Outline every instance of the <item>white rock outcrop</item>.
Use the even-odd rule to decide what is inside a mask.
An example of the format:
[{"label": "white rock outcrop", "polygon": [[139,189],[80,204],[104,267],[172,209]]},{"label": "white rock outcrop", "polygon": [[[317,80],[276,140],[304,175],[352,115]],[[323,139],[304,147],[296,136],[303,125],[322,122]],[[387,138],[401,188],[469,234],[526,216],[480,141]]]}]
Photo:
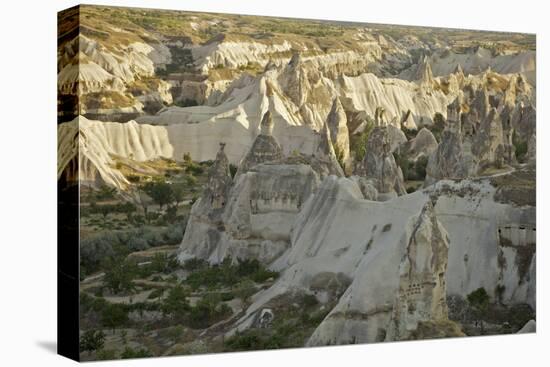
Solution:
[{"label": "white rock outcrop", "polygon": [[464,149],[461,125],[462,107],[461,99],[457,98],[453,103],[449,105],[447,114],[448,118],[437,149],[430,155],[426,169],[426,176],[424,186],[428,186],[442,179],[459,179],[466,178],[478,168],[473,166],[468,159]]},{"label": "white rock outcrop", "polygon": [[316,189],[319,181],[318,175],[307,165],[259,164],[238,176],[234,185],[228,193],[223,208],[214,208],[204,203],[204,196],[193,205],[187,229],[179,249],[179,260],[184,261],[192,257],[206,259],[212,263],[218,263],[227,257],[235,259],[255,258],[266,264],[271,263],[289,247],[291,227],[302,206]]},{"label": "white rock outcrop", "polygon": [[261,122],[261,129],[260,133],[256,138],[250,149],[239,165],[239,168],[237,172],[237,176],[248,171],[251,168],[261,163],[280,160],[283,156],[282,148],[272,134],[273,132],[273,123],[270,111],[267,111],[264,115]]},{"label": "white rock outcrop", "polygon": [[394,301],[391,319],[386,332],[386,340],[389,341],[409,339],[420,323],[428,321],[440,322],[448,320],[448,314],[446,300],[446,276],[449,246],[448,234],[436,217],[432,202],[428,201],[424,206],[418,216],[411,218],[407,224],[403,239],[406,252],[399,266],[399,287]]},{"label": "white rock outcrop", "polygon": [[339,99],[335,98],[333,102],[331,110],[327,118],[327,124],[329,128],[333,147],[341,156],[342,161],[348,166],[351,164],[349,137],[349,132],[347,124],[348,123],[345,111]]},{"label": "white rock outcrop", "polygon": [[[116,167],[115,157],[141,162],[161,157],[170,158],[174,156],[174,150],[168,132],[165,128],[139,124],[133,121],[126,123],[118,123],[89,120],[81,115],[72,121],[58,125],[58,179],[63,175],[71,175],[82,183],[89,185],[105,184],[122,190],[130,183]],[[78,175],[69,173],[78,169]]]},{"label": "white rock outcrop", "polygon": [[[327,345],[385,341],[400,283],[399,267],[407,253],[407,242],[402,238],[411,238],[410,218],[417,215],[434,197],[439,197],[432,210],[439,226],[447,230],[449,248],[445,279],[446,295],[464,296],[481,287],[485,288],[491,297],[496,297],[497,284],[506,286],[501,301],[506,304],[525,303],[535,307],[535,257],[529,244],[534,242],[535,207],[527,205],[518,206],[512,201],[503,200],[499,193],[502,187],[496,188],[486,179],[475,182],[467,180],[459,182],[441,181],[424,190],[383,202],[366,200],[355,181],[345,178],[327,177],[313,196],[305,203],[292,228],[291,247],[270,266],[283,273],[271,288],[257,294],[245,314],[236,324],[232,332],[248,328],[255,314],[274,297],[297,290],[313,294],[325,302],[337,298],[337,304],[318,327],[308,341],[307,345]],[[349,278],[352,282],[342,294],[331,294],[311,288],[320,273]],[[427,230],[418,232],[418,236],[431,233]],[[505,232],[508,223],[517,223]],[[436,305],[440,298],[436,295],[433,299]],[[503,240],[504,235],[514,243]],[[464,235],[464,228],[468,228],[468,234]],[[526,246],[524,252],[519,246]]]},{"label": "white rock outcrop", "polygon": [[406,143],[401,147],[402,151],[407,155],[408,159],[415,161],[419,158],[423,156],[428,158],[438,147],[438,143],[432,132],[426,128],[422,128],[418,132],[416,136]]},{"label": "white rock outcrop", "polygon": [[366,146],[366,153],[364,158],[360,165],[356,170],[356,174],[372,180],[379,194],[396,195],[402,195],[406,193],[402,171],[396,163],[392,153],[389,129],[392,129],[388,126],[380,126],[374,128],[369,137]]}]

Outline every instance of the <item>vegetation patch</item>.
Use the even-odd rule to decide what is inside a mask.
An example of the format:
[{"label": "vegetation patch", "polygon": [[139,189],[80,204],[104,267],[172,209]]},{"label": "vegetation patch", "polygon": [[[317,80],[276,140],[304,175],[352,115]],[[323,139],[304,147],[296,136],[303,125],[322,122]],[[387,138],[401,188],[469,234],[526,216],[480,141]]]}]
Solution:
[{"label": "vegetation patch", "polygon": [[184,282],[195,290],[200,288],[213,289],[235,285],[247,279],[256,282],[260,283],[272,278],[274,279],[278,277],[278,273],[265,269],[257,259],[247,260],[249,259],[242,260],[238,259],[235,265],[232,259],[227,258],[220,264],[212,265],[198,264],[196,260],[189,264],[184,264],[184,268],[194,267],[195,271],[190,274]]},{"label": "vegetation patch", "polygon": [[274,349],[303,347],[315,329],[327,315],[333,305],[321,305],[314,296],[299,293],[297,294],[288,294],[282,295],[273,300],[266,306],[273,310],[274,317],[272,323],[266,327],[253,327],[242,332],[239,332],[224,341],[223,351],[243,351],[265,349]]}]

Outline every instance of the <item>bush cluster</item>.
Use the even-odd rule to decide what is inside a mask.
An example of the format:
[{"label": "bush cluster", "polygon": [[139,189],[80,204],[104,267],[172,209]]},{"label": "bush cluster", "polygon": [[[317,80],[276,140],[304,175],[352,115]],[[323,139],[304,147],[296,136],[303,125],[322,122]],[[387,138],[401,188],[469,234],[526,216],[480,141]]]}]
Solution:
[{"label": "bush cluster", "polygon": [[428,157],[424,156],[420,156],[416,161],[409,160],[409,159],[405,154],[401,154],[395,151],[393,154],[397,165],[401,168],[403,175],[404,179],[408,181],[423,181],[426,176],[426,169],[428,162]]},{"label": "bush cluster", "polygon": [[101,262],[106,258],[116,256],[126,256],[132,252],[145,250],[152,247],[179,244],[183,238],[184,228],[184,224],[180,223],[176,223],[163,228],[156,228],[147,226],[135,229],[115,231],[103,232],[91,237],[81,240],[80,246],[81,278],[86,276],[101,269]]},{"label": "bush cluster", "polygon": [[198,289],[202,287],[209,289],[226,286],[233,286],[244,280],[248,279],[258,283],[263,282],[270,278],[278,277],[278,273],[265,269],[257,259],[238,260],[237,264],[233,264],[231,258],[227,258],[220,264],[209,266],[205,263],[197,263],[197,260],[189,260],[184,264],[184,268],[195,268],[195,271],[190,274],[185,281],[192,289]]}]

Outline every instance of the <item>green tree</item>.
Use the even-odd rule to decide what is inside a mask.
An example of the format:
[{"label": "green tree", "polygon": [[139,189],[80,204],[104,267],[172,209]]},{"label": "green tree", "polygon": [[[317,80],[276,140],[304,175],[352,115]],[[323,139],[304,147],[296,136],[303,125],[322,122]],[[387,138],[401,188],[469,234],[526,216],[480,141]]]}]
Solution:
[{"label": "green tree", "polygon": [[177,208],[175,205],[171,205],[167,207],[166,212],[163,219],[170,223],[174,223],[176,221],[177,217]]},{"label": "green tree", "polygon": [[128,314],[124,306],[120,304],[108,304],[102,311],[101,316],[101,320],[103,325],[108,328],[112,329],[113,335],[116,328],[121,326],[125,324],[128,320]]},{"label": "green tree", "polygon": [[252,280],[247,279],[247,280],[242,281],[235,286],[233,290],[234,295],[239,298],[244,302],[247,302],[252,295],[256,293],[257,290],[255,284]]},{"label": "green tree", "polygon": [[467,300],[471,308],[472,308],[477,319],[480,323],[481,332],[483,335],[484,331],[483,319],[486,318],[489,307],[490,298],[485,289],[481,287],[467,295]]},{"label": "green tree", "polygon": [[221,303],[221,297],[218,293],[214,295],[208,295],[204,297],[193,307],[191,307],[189,314],[188,323],[191,328],[199,329],[206,328],[218,321],[231,314],[231,309],[225,303]]},{"label": "green tree", "polygon": [[90,211],[95,214],[100,214],[103,218],[103,224],[106,225],[108,216],[110,214],[117,211],[117,207],[113,205],[109,204],[104,204],[98,205],[94,202],[92,202],[90,206]]},{"label": "green tree", "polygon": [[105,334],[100,330],[88,330],[80,337],[79,348],[80,352],[88,352],[89,355],[93,351],[97,351],[102,349],[104,345],[105,338]]},{"label": "green tree", "polygon": [[182,183],[177,183],[172,185],[173,197],[174,200],[176,204],[175,206],[178,207],[180,203],[184,201],[185,197],[185,185]]},{"label": "green tree", "polygon": [[126,260],[121,256],[116,257],[109,257],[104,261],[103,268],[106,269],[104,279],[105,284],[113,293],[128,292],[133,290],[134,288],[133,280],[137,273],[137,265],[134,263]]},{"label": "green tree", "polygon": [[174,194],[171,185],[165,182],[162,181],[158,182],[150,182],[145,185],[145,190],[148,195],[152,198],[155,203],[159,205],[159,206],[162,211],[163,206],[171,203],[174,198]]},{"label": "green tree", "polygon": [[126,214],[128,220],[130,223],[132,214],[136,212],[137,209],[135,204],[134,204],[130,202],[124,202],[126,203],[119,204],[116,210],[120,213]]},{"label": "green tree", "polygon": [[410,179],[410,175],[409,173],[411,164],[406,155],[403,154],[403,155],[396,151],[393,154],[396,163],[401,169],[405,180],[409,180]]},{"label": "green tree", "polygon": [[170,315],[174,319],[178,319],[180,320],[184,318],[186,314],[190,309],[189,303],[187,299],[187,294],[183,287],[179,284],[170,290],[168,295],[165,299],[162,306],[163,313]]},{"label": "green tree", "polygon": [[512,138],[512,142],[515,150],[515,154],[517,159],[520,163],[523,162],[525,157],[528,150],[528,146],[526,141],[521,141],[521,140],[516,133],[515,129],[513,132]]}]

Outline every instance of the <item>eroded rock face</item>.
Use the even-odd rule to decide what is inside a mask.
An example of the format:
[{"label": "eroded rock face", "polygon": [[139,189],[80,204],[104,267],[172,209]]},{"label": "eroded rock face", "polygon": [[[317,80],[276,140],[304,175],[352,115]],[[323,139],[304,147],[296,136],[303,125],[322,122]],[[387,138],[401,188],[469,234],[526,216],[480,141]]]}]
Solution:
[{"label": "eroded rock face", "polygon": [[310,166],[302,164],[262,164],[256,166],[246,173],[239,176],[231,192],[227,207],[223,215],[224,230],[223,237],[223,242],[210,257],[211,262],[221,262],[225,257],[240,258],[256,258],[267,264],[271,262],[290,246],[290,236],[292,224],[305,202],[316,190],[319,184],[319,178],[317,174]]},{"label": "eroded rock face", "polygon": [[435,81],[433,75],[432,70],[428,56],[424,56],[423,60],[418,66],[416,74],[415,79],[419,81],[420,87],[424,92],[428,92],[432,91],[435,84]]},{"label": "eroded rock face", "polygon": [[528,145],[527,157],[529,161],[535,161],[536,159],[536,134],[533,134],[529,140]]},{"label": "eroded rock face", "polygon": [[402,195],[406,193],[404,185],[403,175],[400,168],[398,167],[392,154],[388,128],[384,126],[379,126],[374,128],[369,137],[367,142],[366,153],[364,158],[360,166],[357,170],[357,174],[372,180],[376,188],[379,193],[388,194],[394,193],[398,195]]},{"label": "eroded rock face", "polygon": [[336,151],[341,154],[342,160],[348,164],[350,163],[349,131],[347,125],[347,117],[339,98],[335,98],[333,102],[331,110],[327,118],[327,124],[330,131],[332,144]]},{"label": "eroded rock face", "polygon": [[417,329],[419,322],[432,321],[447,321],[446,287],[446,275],[449,246],[448,234],[436,217],[432,203],[428,201],[418,216],[414,217],[410,220],[403,240],[406,244],[406,253],[399,267],[399,287],[393,307],[392,315],[386,336],[386,341],[410,339],[411,334]]},{"label": "eroded rock face", "polygon": [[191,210],[186,230],[182,242],[178,256],[180,261],[184,261],[192,257],[207,258],[210,254],[219,244],[221,240],[221,231],[223,227],[222,215],[228,202],[232,181],[229,169],[229,162],[224,150],[225,144],[221,143],[216,160],[210,168],[209,173],[208,181],[202,196],[196,201]]},{"label": "eroded rock face", "polygon": [[406,136],[402,130],[400,128],[390,124],[391,125],[387,125],[387,128],[390,145],[390,150],[392,153],[398,149],[401,145],[407,142],[407,140]]},{"label": "eroded rock face", "polygon": [[350,179],[356,182],[362,192],[365,199],[368,200],[376,201],[378,197],[378,192],[375,186],[373,181],[364,177],[356,176],[351,176]]},{"label": "eroded rock face", "polygon": [[490,106],[488,93],[486,88],[481,88],[475,92],[472,102],[470,104],[468,113],[469,117],[472,121],[480,122],[484,120],[487,116],[490,110]]},{"label": "eroded rock face", "polygon": [[403,148],[408,158],[415,161],[422,156],[428,157],[438,148],[438,143],[431,131],[423,127],[417,134],[417,135],[405,144]]},{"label": "eroded rock face", "polygon": [[[226,256],[234,259],[254,258],[268,264],[278,257],[289,247],[291,227],[304,202],[309,198],[319,185],[319,174],[307,163],[283,159],[277,145],[263,151],[256,149],[262,144],[254,144],[246,162],[240,167],[233,186],[229,170],[229,162],[223,150],[225,145],[222,143],[216,160],[210,169],[208,182],[202,197],[195,203],[191,211],[188,227],[180,247],[179,258],[181,262],[193,257],[206,259],[212,263],[220,263]],[[272,138],[270,134],[269,114],[265,116],[262,132],[258,137],[262,142],[277,141],[263,138]],[[255,163],[262,160],[269,163]]]},{"label": "eroded rock face", "polygon": [[448,106],[446,125],[441,137],[441,141],[436,150],[430,155],[426,169],[426,177],[424,186],[428,186],[442,179],[459,179],[466,178],[473,171],[472,162],[468,160],[464,151],[461,131],[462,101],[458,97],[453,103]]},{"label": "eroded rock face", "polygon": [[[245,330],[256,313],[277,296],[296,290],[315,294],[321,302],[330,298],[328,293],[321,292],[315,285],[315,280],[328,274],[341,274],[352,281],[344,292],[336,294],[337,303],[308,340],[308,346],[386,341],[400,288],[432,270],[433,282],[421,298],[407,298],[407,304],[418,303],[433,313],[423,319],[419,316],[416,328],[400,337],[413,339],[427,337],[462,336],[460,329],[450,321],[431,315],[444,315],[444,306],[437,303],[442,292],[463,298],[480,287],[485,288],[491,297],[495,297],[498,284],[506,286],[500,300],[505,304],[526,303],[535,308],[535,267],[534,240],[535,212],[534,203],[517,204],[498,200],[495,194],[500,188],[514,185],[510,190],[526,190],[519,183],[524,181],[500,174],[498,183],[491,183],[488,179],[453,181],[442,181],[425,189],[384,202],[366,200],[355,178],[327,177],[313,196],[305,203],[292,228],[290,249],[272,263],[271,267],[281,272],[281,277],[272,286],[256,298],[243,317],[236,322],[234,330]],[[433,241],[436,245],[449,244],[445,284],[439,280],[444,258],[431,255],[444,253],[444,247],[425,246],[438,237],[434,225],[442,233],[447,232],[449,241],[441,234],[442,241]],[[416,260],[416,275],[409,276],[401,271],[409,257]],[[418,221],[424,208],[434,204],[432,197],[438,197],[432,216],[430,208],[423,211],[425,220]],[[464,228],[468,228],[468,235],[464,236]],[[434,215],[438,225],[432,223]]]},{"label": "eroded rock face", "polygon": [[272,134],[273,130],[273,124],[271,112],[267,111],[264,115],[261,122],[261,132],[256,138],[251,148],[241,162],[238,169],[237,176],[248,171],[251,168],[261,163],[273,161],[281,159],[283,155],[281,147]]},{"label": "eroded rock face", "polygon": [[530,104],[526,105],[522,102],[517,105],[511,116],[511,123],[514,130],[515,130],[520,141],[527,141],[536,131],[536,111],[535,107]]},{"label": "eroded rock face", "polygon": [[343,169],[338,161],[333,145],[331,134],[328,123],[325,123],[320,133],[319,144],[315,152],[313,157],[309,158],[310,165],[319,172],[322,177],[329,175],[343,176],[344,174]]},{"label": "eroded rock face", "polygon": [[[506,159],[505,158],[505,145],[503,128],[501,119],[495,108],[492,108],[487,115],[481,124],[480,129],[474,140],[475,142],[472,149],[479,162],[480,168],[486,167],[496,163],[501,167]],[[510,148],[508,145],[508,151]]]},{"label": "eroded rock face", "polygon": [[208,180],[202,197],[204,202],[203,204],[212,209],[223,209],[227,201],[232,182],[230,172],[228,159],[224,151],[225,143],[220,143],[220,149],[212,166],[210,167],[208,175]]}]

